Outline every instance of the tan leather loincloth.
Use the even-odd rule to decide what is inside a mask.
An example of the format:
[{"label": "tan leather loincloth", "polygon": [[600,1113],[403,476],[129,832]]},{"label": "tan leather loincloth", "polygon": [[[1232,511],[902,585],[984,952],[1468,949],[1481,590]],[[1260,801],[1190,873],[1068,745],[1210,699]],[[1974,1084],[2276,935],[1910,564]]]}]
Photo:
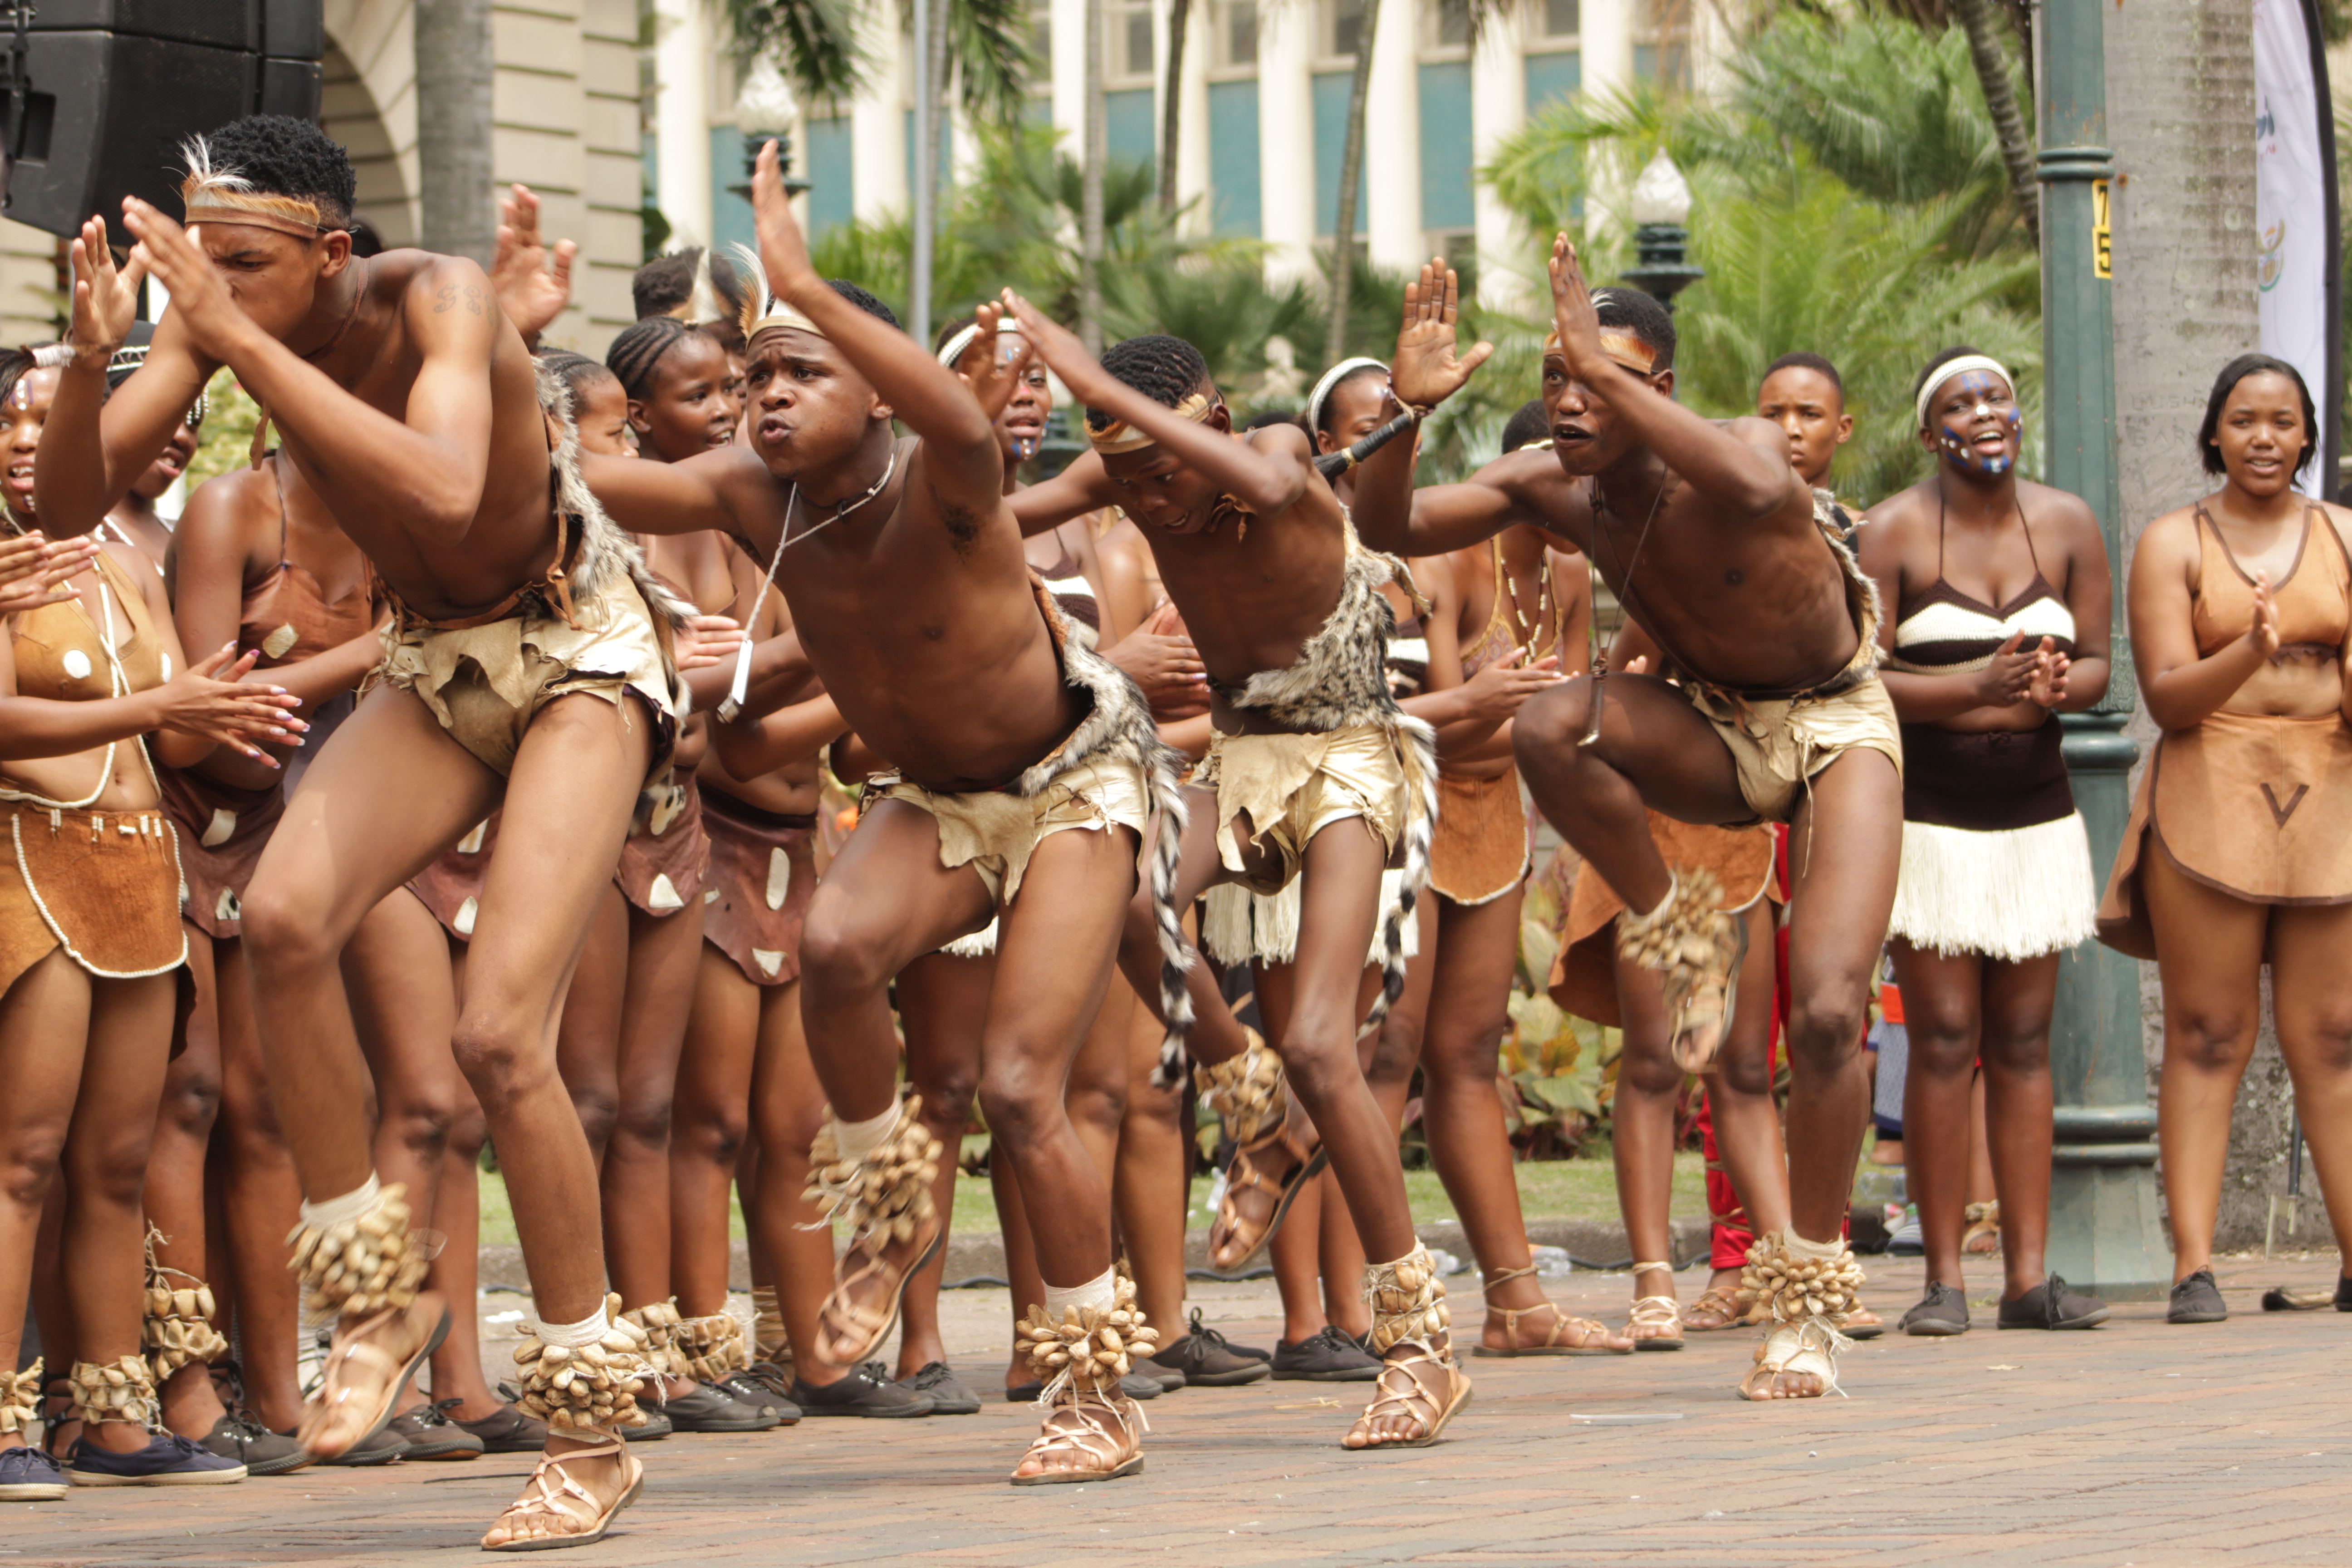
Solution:
[{"label": "tan leather loincloth", "polygon": [[1275,866],[1265,873],[1234,879],[1256,893],[1274,894],[1297,877],[1307,846],[1322,828],[1339,820],[1360,817],[1394,858],[1415,797],[1408,773],[1415,754],[1391,725],[1365,723],[1318,733],[1215,734],[1191,783],[1216,793],[1217,843],[1223,866],[1237,874],[1246,868],[1233,824],[1246,813],[1253,845],[1275,851]]},{"label": "tan leather loincloth", "polygon": [[584,691],[619,705],[625,691],[642,698],[656,728],[648,783],[665,776],[679,716],[670,690],[670,666],[643,597],[630,580],[617,576],[610,587],[574,605],[576,626],[552,612],[539,593],[525,595],[510,614],[480,625],[443,626],[404,613],[382,632],[386,654],[376,676],[419,697],[451,737],[502,777],[509,773],[522,737],[541,710],[559,698]]},{"label": "tan leather loincloth", "polygon": [[701,793],[702,825],[709,851],[702,888],[704,940],[726,954],[752,984],[764,986],[783,985],[798,978],[801,969],[800,951],[806,913],[818,880],[814,855],[814,816],[770,814],[716,790]]},{"label": "tan leather loincloth", "polygon": [[241,934],[241,902],[260,855],[283,814],[287,792],[281,784],[253,792],[227,785],[195,772],[157,768],[163,806],[178,828],[179,861],[184,891],[183,917],[216,940],[236,939]]},{"label": "tan leather loincloth", "polygon": [[0,808],[8,820],[12,844],[0,863],[0,994],[59,946],[80,968],[101,979],[140,978],[179,969],[186,958],[186,935],[180,918],[181,888],[176,836],[167,816],[156,808],[121,813],[12,804]]},{"label": "tan leather loincloth", "polygon": [[2192,729],[2164,733],[2142,778],[2098,913],[2098,935],[2105,944],[2137,958],[2156,958],[2154,935],[2139,883],[2140,863],[2151,844],[2188,877],[2255,904],[2322,905],[2352,902],[2352,836],[2345,832],[2344,815],[2352,798],[2352,731],[2338,714],[2300,718],[2217,711]]},{"label": "tan leather loincloth", "polygon": [[1530,865],[1529,823],[1516,767],[1493,779],[1455,778],[1439,774],[1439,809],[1434,826],[1430,880],[1432,889],[1457,904],[1472,906],[1486,903],[1517,887]]},{"label": "tan leather loincloth", "polygon": [[1010,790],[940,794],[886,773],[868,781],[864,799],[866,809],[879,800],[900,800],[929,814],[937,820],[942,865],[950,868],[970,864],[982,877],[999,910],[1016,897],[1028,861],[1042,840],[1061,831],[1126,826],[1137,833],[1139,870],[1151,804],[1149,781],[1144,766],[1109,754],[1076,764],[1034,797]]},{"label": "tan leather loincloth", "polygon": [[640,803],[640,820],[623,845],[615,870],[615,881],[633,907],[656,917],[674,913],[701,897],[709,850],[698,790],[690,776],[685,784],[663,784],[647,787]]},{"label": "tan leather loincloth", "polygon": [[1790,700],[1746,700],[1693,682],[1681,688],[1686,700],[1711,723],[1732,754],[1743,799],[1757,814],[1756,821],[1790,822],[1807,782],[1850,751],[1868,748],[1888,756],[1900,778],[1904,761],[1899,723],[1882,681],[1874,675],[1846,689],[1828,697],[1803,696]]},{"label": "tan leather loincloth", "polygon": [[[1587,861],[1577,879],[1547,988],[1562,1010],[1609,1026],[1622,1026],[1614,967],[1616,916],[1625,908],[1624,900]],[[1700,868],[1713,872],[1725,889],[1722,909],[1745,910],[1762,898],[1780,898],[1774,876],[1774,844],[1770,829],[1759,826],[1725,827],[1686,824],[1654,812],[1648,813],[1649,828],[1664,860],[1676,872]]]}]

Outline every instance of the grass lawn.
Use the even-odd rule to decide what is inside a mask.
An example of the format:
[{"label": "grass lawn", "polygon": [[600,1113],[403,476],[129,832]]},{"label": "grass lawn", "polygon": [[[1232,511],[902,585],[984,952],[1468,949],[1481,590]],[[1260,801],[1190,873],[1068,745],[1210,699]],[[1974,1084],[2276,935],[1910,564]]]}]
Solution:
[{"label": "grass lawn", "polygon": [[[1561,1217],[1612,1222],[1619,1218],[1613,1170],[1605,1145],[1588,1156],[1573,1160],[1523,1163],[1515,1166],[1524,1215],[1529,1219]],[[999,1227],[988,1182],[966,1178],[957,1183],[953,1228],[966,1234],[994,1233]],[[1703,1156],[1692,1150],[1676,1154],[1671,1212],[1678,1218],[1706,1214]],[[517,1237],[502,1177],[490,1176],[479,1183],[481,1241],[512,1244]],[[1414,1217],[1425,1221],[1454,1219],[1456,1213],[1433,1169],[1408,1170],[1405,1179]],[[1204,1227],[1212,1217],[1204,1207],[1210,1184],[1205,1177],[1194,1184],[1189,1224]],[[731,1201],[731,1234],[740,1238],[746,1233],[740,1207]]]}]

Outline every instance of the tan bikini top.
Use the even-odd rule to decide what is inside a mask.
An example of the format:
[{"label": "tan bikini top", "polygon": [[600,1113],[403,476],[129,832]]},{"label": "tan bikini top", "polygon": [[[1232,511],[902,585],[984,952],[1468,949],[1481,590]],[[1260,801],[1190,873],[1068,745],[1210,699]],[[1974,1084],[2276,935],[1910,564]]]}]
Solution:
[{"label": "tan bikini top", "polygon": [[[91,617],[79,597],[14,616],[13,647],[18,695],[63,701],[94,700],[133,694],[160,686],[171,678],[162,643],[140,587],[108,554],[95,558],[101,608],[110,623],[103,627]],[[108,742],[96,786],[81,800],[57,800],[0,783],[0,800],[30,801],[43,805],[79,809],[98,801],[114,774],[117,741]],[[111,636],[111,605],[119,605],[131,631],[119,644]],[[143,737],[131,740],[146,758]]]},{"label": "tan bikini top", "polygon": [[[2337,658],[2352,626],[2352,568],[2335,529],[2327,524],[2315,506],[2305,506],[2304,532],[2293,563],[2271,589],[2279,625],[2281,662],[2296,657]],[[2253,622],[2254,579],[2242,568],[2202,505],[2196,509],[2200,544],[2199,576],[2191,607],[2192,627],[2200,657],[2208,657],[2247,634]]]}]

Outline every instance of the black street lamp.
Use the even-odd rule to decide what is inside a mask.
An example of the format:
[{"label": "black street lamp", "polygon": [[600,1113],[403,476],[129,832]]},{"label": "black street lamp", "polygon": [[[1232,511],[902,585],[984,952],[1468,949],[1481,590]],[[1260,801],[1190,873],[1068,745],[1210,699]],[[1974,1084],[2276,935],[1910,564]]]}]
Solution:
[{"label": "black street lamp", "polygon": [[1631,197],[1638,265],[1624,271],[1623,279],[1659,300],[1672,313],[1676,294],[1705,277],[1704,269],[1685,260],[1689,238],[1687,222],[1692,202],[1691,190],[1678,168],[1662,147],[1638,176]]}]

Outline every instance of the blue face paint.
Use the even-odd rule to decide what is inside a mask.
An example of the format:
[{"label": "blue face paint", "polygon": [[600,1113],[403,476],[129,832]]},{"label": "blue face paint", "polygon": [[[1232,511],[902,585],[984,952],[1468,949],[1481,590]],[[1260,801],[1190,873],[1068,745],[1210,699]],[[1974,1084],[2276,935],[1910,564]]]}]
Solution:
[{"label": "blue face paint", "polygon": [[[1943,392],[1942,400],[1948,402],[1955,392],[1968,400],[1966,405],[1937,416],[1937,442],[1946,459],[1960,469],[1993,478],[2009,471],[2015,464],[2017,451],[2021,445],[2021,411],[2016,406],[2011,388],[1996,375],[1985,371],[1972,371],[1957,379]],[[1996,420],[2008,437],[2003,448],[1989,451],[1978,447],[1975,438],[1983,433],[1983,422],[1989,416]]]}]

